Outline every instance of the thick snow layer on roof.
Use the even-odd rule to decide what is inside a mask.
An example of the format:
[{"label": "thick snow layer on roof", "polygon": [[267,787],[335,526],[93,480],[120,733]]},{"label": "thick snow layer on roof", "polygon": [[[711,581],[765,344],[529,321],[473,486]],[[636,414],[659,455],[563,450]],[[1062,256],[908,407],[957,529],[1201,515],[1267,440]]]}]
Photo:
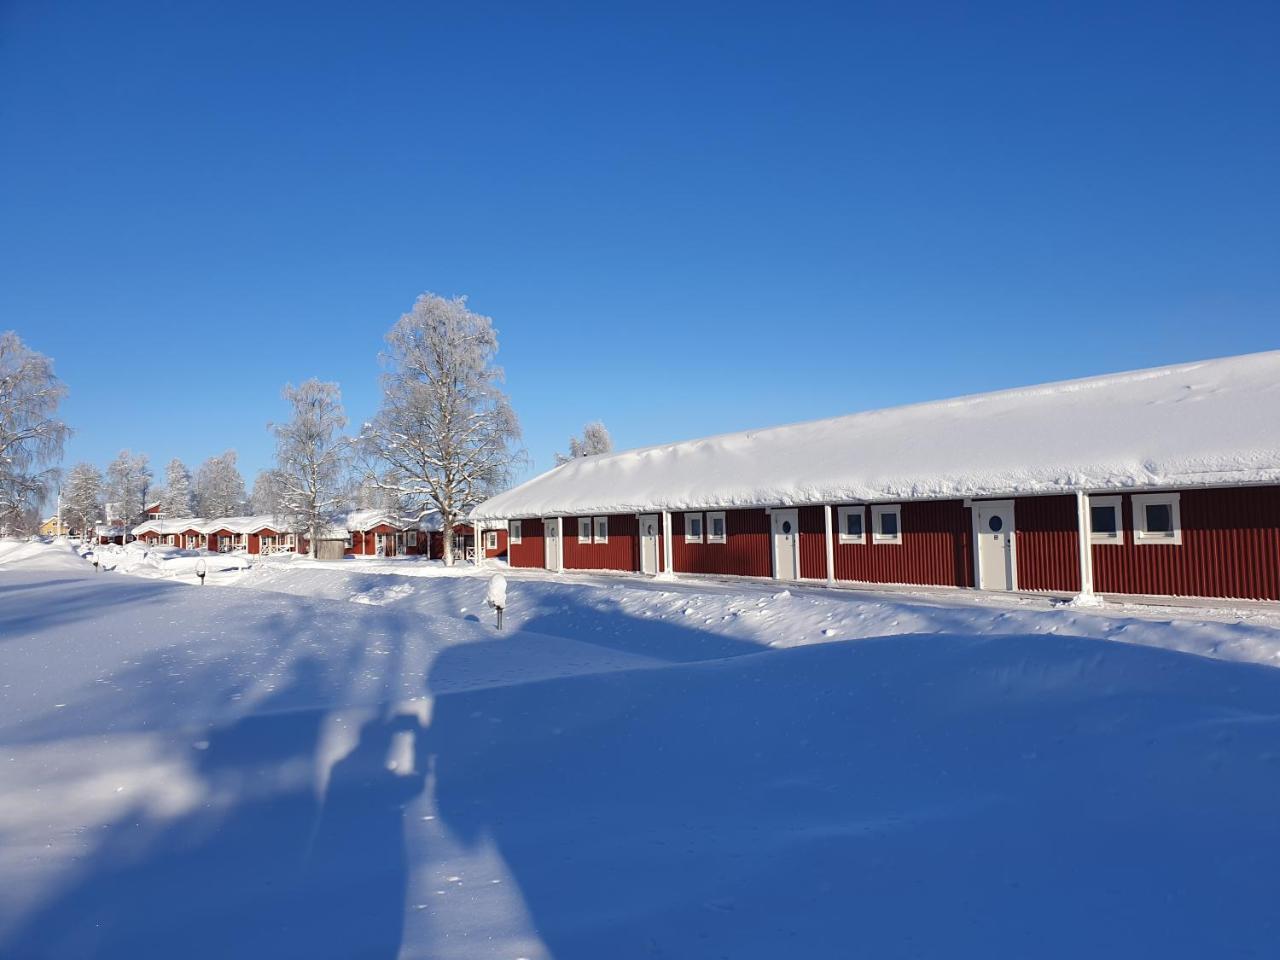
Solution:
[{"label": "thick snow layer on roof", "polygon": [[573,460],[479,505],[472,517],[484,519],[756,505],[874,501],[1280,481],[1280,350],[969,396]]},{"label": "thick snow layer on roof", "polygon": [[366,531],[380,525],[386,525],[402,529],[437,530],[440,528],[439,514],[433,512],[419,520],[409,517],[400,517],[386,511],[375,509],[357,510],[349,514],[346,521],[348,531]]},{"label": "thick snow layer on roof", "polygon": [[[252,515],[244,516],[223,517],[196,522],[200,523],[199,529],[206,533],[213,533],[223,529],[236,533],[255,533],[265,529],[280,532],[288,529],[288,525],[283,520],[279,520],[271,515]],[[193,522],[188,520],[188,524]]]},{"label": "thick snow layer on roof", "polygon": [[136,536],[151,532],[163,535],[183,533],[189,530],[201,531],[208,521],[201,518],[184,518],[162,519],[144,521],[132,529],[131,533]]}]

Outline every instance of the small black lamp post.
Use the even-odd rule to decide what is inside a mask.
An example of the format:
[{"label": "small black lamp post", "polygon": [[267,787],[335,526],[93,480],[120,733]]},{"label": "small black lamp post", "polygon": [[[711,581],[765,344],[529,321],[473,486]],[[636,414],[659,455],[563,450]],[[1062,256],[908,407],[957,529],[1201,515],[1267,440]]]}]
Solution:
[{"label": "small black lamp post", "polygon": [[204,558],[200,558],[197,562],[195,570],[196,574],[200,581],[201,586],[205,585],[205,579],[207,572],[207,563]]}]

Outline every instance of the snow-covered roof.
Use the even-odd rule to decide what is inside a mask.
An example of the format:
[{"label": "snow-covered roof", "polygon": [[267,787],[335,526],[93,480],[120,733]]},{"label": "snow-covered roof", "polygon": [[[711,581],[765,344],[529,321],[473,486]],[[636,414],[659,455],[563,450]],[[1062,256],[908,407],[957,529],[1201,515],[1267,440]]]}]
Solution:
[{"label": "snow-covered roof", "polygon": [[145,521],[132,529],[132,535],[137,536],[150,532],[162,535],[182,533],[189,530],[202,531],[202,526],[206,521],[200,518],[175,518],[171,519],[159,519]]},{"label": "snow-covered roof", "polygon": [[373,509],[352,511],[346,519],[347,529],[351,531],[366,531],[383,524],[399,529],[438,530],[441,527],[438,513],[433,512],[419,520],[407,517],[402,517],[383,510]]},{"label": "snow-covered roof", "polygon": [[479,504],[471,516],[486,519],[744,506],[965,497],[1235,483],[1280,482],[1280,350],[994,392],[576,459]]},{"label": "snow-covered roof", "polygon": [[216,518],[200,521],[199,529],[206,534],[225,530],[235,533],[250,534],[266,529],[279,532],[288,530],[288,524],[284,521],[278,519],[271,515],[253,515],[249,516],[237,516]]}]

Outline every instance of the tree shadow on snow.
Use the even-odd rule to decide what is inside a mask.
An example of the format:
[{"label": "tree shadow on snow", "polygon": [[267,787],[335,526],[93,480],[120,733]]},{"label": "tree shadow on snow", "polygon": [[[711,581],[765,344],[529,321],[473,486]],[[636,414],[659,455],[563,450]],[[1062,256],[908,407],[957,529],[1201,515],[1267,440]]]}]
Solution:
[{"label": "tree shadow on snow", "polygon": [[150,957],[394,958],[402,937],[406,875],[403,809],[425,786],[422,774],[388,770],[386,763],[391,741],[410,721],[380,712],[356,731],[353,744],[328,770],[327,782],[316,783],[324,765],[318,753],[328,710],[295,706],[325,687],[327,666],[312,655],[295,661],[291,680],[255,707],[253,714],[209,730],[192,765],[200,790],[189,810],[175,817],[163,817],[143,805],[130,810],[109,827],[74,881],[0,946],[0,955],[25,958]]}]

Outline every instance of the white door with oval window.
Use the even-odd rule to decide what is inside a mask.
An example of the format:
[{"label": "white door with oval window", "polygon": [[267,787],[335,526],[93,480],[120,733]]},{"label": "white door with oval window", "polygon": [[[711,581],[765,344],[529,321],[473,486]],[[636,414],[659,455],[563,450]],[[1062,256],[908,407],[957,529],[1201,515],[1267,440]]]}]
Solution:
[{"label": "white door with oval window", "polygon": [[798,546],[798,511],[794,509],[786,510],[774,510],[771,515],[772,521],[773,561],[775,578],[781,580],[797,580],[799,567]]},{"label": "white door with oval window", "polygon": [[1016,589],[1016,550],[1013,500],[980,502],[974,503],[976,536],[977,542],[979,589],[1009,591]]},{"label": "white door with oval window", "polygon": [[559,571],[561,567],[560,534],[561,520],[557,518],[544,519],[545,569],[552,571]]},{"label": "white door with oval window", "polygon": [[640,535],[640,556],[641,572],[650,575],[656,575],[659,571],[659,534],[662,526],[659,515],[641,515],[639,519]]}]

